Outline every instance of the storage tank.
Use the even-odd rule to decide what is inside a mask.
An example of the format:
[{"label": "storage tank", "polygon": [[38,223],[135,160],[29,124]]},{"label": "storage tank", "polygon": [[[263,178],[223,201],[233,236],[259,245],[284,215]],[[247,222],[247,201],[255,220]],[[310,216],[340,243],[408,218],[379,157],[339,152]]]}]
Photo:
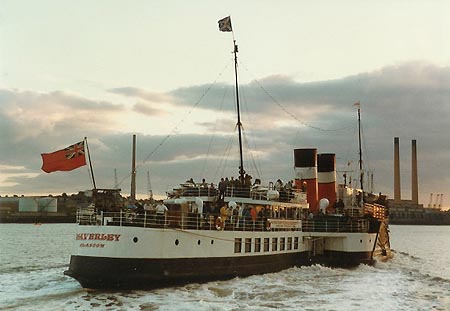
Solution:
[{"label": "storage tank", "polygon": [[43,197],[38,199],[38,207],[39,211],[44,212],[57,212],[57,200],[56,198],[48,197]]},{"label": "storage tank", "polygon": [[1,197],[0,200],[0,207],[3,207],[8,208],[16,212],[18,211],[19,202],[19,198],[15,197]]},{"label": "storage tank", "polygon": [[19,199],[19,212],[38,212],[38,203],[35,197],[22,197],[20,198]]}]

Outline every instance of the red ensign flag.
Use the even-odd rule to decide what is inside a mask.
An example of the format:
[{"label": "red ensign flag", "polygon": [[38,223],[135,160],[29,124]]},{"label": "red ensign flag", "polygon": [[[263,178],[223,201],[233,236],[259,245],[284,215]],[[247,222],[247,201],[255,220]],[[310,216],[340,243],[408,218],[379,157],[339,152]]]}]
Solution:
[{"label": "red ensign flag", "polygon": [[45,153],[41,154],[43,162],[42,169],[45,172],[50,173],[56,171],[70,171],[82,166],[86,165],[85,153],[84,148],[84,141],[83,141],[67,147],[67,148],[50,153]]}]

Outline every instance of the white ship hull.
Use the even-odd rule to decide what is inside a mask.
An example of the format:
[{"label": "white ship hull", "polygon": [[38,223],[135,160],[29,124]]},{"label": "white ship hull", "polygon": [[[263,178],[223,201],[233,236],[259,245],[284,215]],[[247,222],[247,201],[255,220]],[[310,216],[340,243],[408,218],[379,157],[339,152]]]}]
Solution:
[{"label": "white ship hull", "polygon": [[70,266],[66,274],[78,280],[84,288],[151,288],[169,285],[229,278],[280,271],[289,267],[320,263],[336,266],[348,266],[372,262],[372,255],[377,233],[338,233],[290,231],[255,231],[187,230],[163,228],[150,228],[119,226],[79,226],[79,230],[74,237],[74,252],[71,258]]}]

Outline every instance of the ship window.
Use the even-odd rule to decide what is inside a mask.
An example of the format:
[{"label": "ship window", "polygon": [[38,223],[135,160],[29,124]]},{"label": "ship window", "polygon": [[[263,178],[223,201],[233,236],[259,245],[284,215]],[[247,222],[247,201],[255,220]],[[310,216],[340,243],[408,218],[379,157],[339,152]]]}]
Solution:
[{"label": "ship window", "polygon": [[215,244],[214,243],[214,240],[211,240],[211,245]]},{"label": "ship window", "polygon": [[234,252],[237,253],[241,253],[242,241],[242,239],[240,238],[235,238]]},{"label": "ship window", "polygon": [[202,244],[201,243],[200,239],[199,241],[198,239],[198,245]]},{"label": "ship window", "polygon": [[291,250],[292,248],[292,237],[288,237],[287,240],[287,250]]},{"label": "ship window", "polygon": [[277,238],[275,237],[273,238],[272,239],[272,251],[277,251]]},{"label": "ship window", "polygon": [[261,238],[255,238],[255,246],[254,251],[256,252],[260,252],[261,250]]},{"label": "ship window", "polygon": [[247,253],[251,252],[251,247],[252,239],[250,238],[246,238],[245,241],[245,252]]},{"label": "ship window", "polygon": [[269,251],[270,239],[268,238],[264,238],[264,252],[268,252]]},{"label": "ship window", "polygon": [[284,238],[280,238],[280,251],[284,251],[285,249],[285,238],[283,237]]},{"label": "ship window", "polygon": [[175,245],[179,245],[179,240],[177,238],[175,241]]},{"label": "ship window", "polygon": [[298,249],[299,243],[299,238],[298,237],[294,237],[294,249]]},{"label": "ship window", "polygon": [[138,238],[136,237],[134,237],[133,240],[134,243],[137,243],[138,242]]}]

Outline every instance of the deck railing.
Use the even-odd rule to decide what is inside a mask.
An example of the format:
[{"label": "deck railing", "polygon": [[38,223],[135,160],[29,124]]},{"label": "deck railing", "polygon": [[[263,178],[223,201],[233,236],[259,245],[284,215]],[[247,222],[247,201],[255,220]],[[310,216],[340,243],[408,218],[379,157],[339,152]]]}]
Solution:
[{"label": "deck railing", "polygon": [[283,188],[278,190],[268,187],[259,187],[237,186],[228,186],[225,190],[223,194],[221,194],[219,190],[215,188],[199,186],[195,186],[186,186],[175,188],[168,192],[169,198],[190,197],[214,197],[222,195],[227,197],[246,198],[251,198],[257,200],[276,200],[281,202],[306,201],[306,193],[303,193],[301,190],[292,188]]},{"label": "deck railing", "polygon": [[370,223],[368,219],[338,219],[340,220],[332,219],[327,219],[323,219],[307,220],[303,221],[303,231],[306,232],[368,232],[370,227]]},{"label": "deck railing", "polygon": [[315,232],[370,232],[373,228],[369,219],[361,218],[356,219],[340,217],[318,217],[315,219],[302,220],[288,219],[264,219],[258,218],[254,222],[252,218],[233,216],[224,219],[215,215],[204,215],[191,213],[184,215],[157,214],[154,212],[146,211],[143,213],[137,213],[133,211],[123,210],[119,212],[100,212],[100,214],[89,214],[78,211],[77,216],[77,222],[81,225],[120,226],[128,226],[150,228],[164,228],[188,230],[214,230],[237,231],[292,231]]}]

